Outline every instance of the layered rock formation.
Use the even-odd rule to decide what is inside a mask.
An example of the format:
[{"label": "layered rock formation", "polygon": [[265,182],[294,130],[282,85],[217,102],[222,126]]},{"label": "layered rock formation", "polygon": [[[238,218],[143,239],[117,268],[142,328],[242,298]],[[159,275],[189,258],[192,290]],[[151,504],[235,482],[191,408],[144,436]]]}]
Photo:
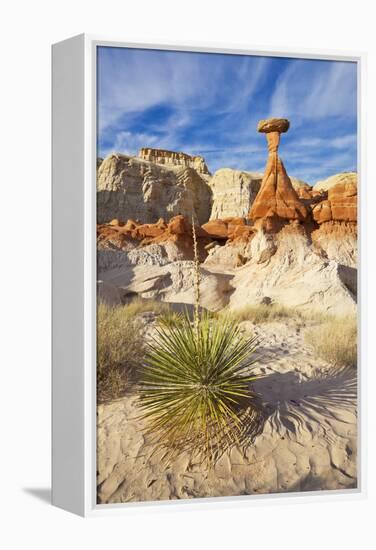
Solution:
[{"label": "layered rock formation", "polygon": [[192,156],[182,152],[177,152],[160,149],[150,148],[141,148],[138,155],[141,159],[158,164],[178,166],[182,166],[186,168],[192,168],[199,173],[209,175],[209,172],[205,160],[202,156]]},{"label": "layered rock formation", "polygon": [[[201,268],[204,281],[202,289],[202,306],[214,312],[226,306],[230,309],[240,309],[248,304],[275,303],[297,308],[343,314],[356,311],[356,275],[354,251],[356,247],[356,240],[352,243],[348,229],[343,234],[344,226],[339,224],[330,236],[318,230],[309,235],[304,227],[288,224],[275,234],[266,233],[262,229],[257,231],[245,225],[227,222],[227,226],[207,231],[208,227],[197,228],[201,261],[205,260]],[[127,297],[137,294],[144,298],[153,298],[172,302],[194,304],[194,282],[192,274],[193,245],[189,223],[179,216],[166,223],[162,220],[154,224],[138,225],[131,221],[122,224],[99,226],[98,275],[100,296],[111,303],[115,300],[126,301]],[[246,239],[228,239],[229,226],[247,228],[251,231]]]},{"label": "layered rock formation", "polygon": [[231,284],[235,289],[230,298],[229,308],[237,310],[247,304],[267,303],[275,303],[304,310],[327,312],[341,315],[356,311],[356,269],[342,264],[334,260],[329,260],[315,250],[304,228],[286,224],[278,234],[271,236],[259,231],[251,241],[249,253],[250,258],[244,266],[238,269]]},{"label": "layered rock formation", "polygon": [[[137,241],[142,241],[142,244],[157,239],[158,241],[171,239],[175,237],[188,236],[192,236],[192,227],[191,222],[187,220],[184,216],[180,215],[171,218],[168,223],[161,217],[157,222],[153,223],[142,224],[129,218],[126,223],[116,219],[112,220],[107,224],[98,225],[97,231],[98,237],[102,237],[105,241],[111,234],[124,235]],[[200,236],[204,236],[204,233],[199,226],[196,230],[199,234],[201,232]]]},{"label": "layered rock formation", "polygon": [[304,182],[297,180],[293,184],[278,157],[279,133],[288,130],[289,123],[284,119],[273,119],[259,123],[259,131],[267,134],[269,156],[262,184],[250,210],[250,216],[254,223],[243,241],[229,238],[228,225],[224,220],[213,220],[204,226],[219,241],[227,236],[224,246],[216,246],[210,249],[205,264],[214,269],[219,265],[237,270],[231,284],[235,289],[231,296],[229,307],[235,309],[240,308],[249,303],[268,301],[308,309],[322,309],[336,313],[356,310],[356,254],[357,246],[356,223],[356,207],[357,199],[356,186],[341,175],[331,178],[340,182],[326,190],[314,190]]},{"label": "layered rock formation", "polygon": [[340,183],[343,184],[352,184],[357,186],[357,172],[341,172],[343,173],[336,174],[327,178],[328,179],[318,181],[313,187],[314,192],[324,191],[328,191],[332,187]]},{"label": "layered rock formation", "polygon": [[[167,224],[162,217],[155,224],[141,224],[129,219],[126,223],[116,219],[107,224],[100,224],[97,228],[97,241],[100,249],[116,248],[128,251],[138,244],[142,246],[152,243],[164,243],[168,241],[181,243],[185,242],[192,246],[192,223],[181,215],[173,217]],[[256,230],[247,224],[245,218],[226,218],[222,220],[212,220],[201,226],[195,226],[196,236],[200,244],[206,246],[218,241],[223,243],[229,241],[248,241]]]},{"label": "layered rock formation", "polygon": [[263,174],[240,171],[227,168],[223,168],[216,171],[209,183],[212,193],[212,206],[210,219],[221,219],[231,217],[246,217],[260,188]]},{"label": "layered rock formation", "polygon": [[[263,177],[262,173],[242,171],[227,168],[223,168],[216,171],[213,176],[209,181],[212,192],[212,206],[210,220],[234,217],[247,217],[254,201],[260,189]],[[311,199],[311,187],[305,182],[293,177],[289,177],[293,187],[297,193],[299,198],[307,199]]]},{"label": "layered rock formation", "polygon": [[302,221],[306,220],[308,213],[306,207],[300,200],[294,188],[282,162],[278,154],[278,148],[280,140],[280,133],[288,131],[289,123],[286,119],[269,119],[260,121],[258,127],[258,131],[266,134],[269,153],[265,173],[260,190],[255,199],[249,213],[249,217],[254,221],[257,227],[262,227],[267,231],[274,231],[279,229],[285,223],[291,220]]},{"label": "layered rock formation", "polygon": [[327,199],[320,202],[312,208],[314,220],[319,224],[330,221],[357,222],[357,185],[352,181],[346,181],[330,187],[328,191]]},{"label": "layered rock formation", "polygon": [[181,214],[190,219],[193,215],[200,225],[209,219],[211,208],[211,190],[207,183],[209,176],[199,172],[192,168],[173,164],[165,167],[155,163],[121,154],[110,154],[101,164],[98,170],[97,185],[97,217],[98,223],[105,223],[116,217],[122,220],[137,219],[144,223],[153,223],[160,218],[168,219],[176,215]]},{"label": "layered rock formation", "polygon": [[312,232],[312,238],[313,242],[329,259],[333,259],[345,265],[355,267],[357,262],[357,186],[355,177],[347,178],[346,174],[340,174],[330,178],[332,182],[337,181],[341,182],[329,187],[322,200],[312,207],[313,218],[319,226],[319,229]]},{"label": "layered rock formation", "polygon": [[288,130],[289,122],[285,119],[270,119],[259,123],[258,130],[266,135],[269,154],[264,175],[220,168],[211,179],[203,158],[156,149],[141,149],[139,158],[116,154],[109,155],[98,167],[98,273],[101,296],[112,302],[123,301],[133,293],[174,302],[194,303],[194,292],[190,263],[193,259],[192,216],[195,221],[199,253],[206,286],[202,292],[203,306],[214,311],[226,305],[231,309],[266,301],[301,308],[325,310],[337,313],[354,310],[356,302],[357,198],[356,173],[338,174],[311,187],[303,181],[288,176],[278,153],[280,134]]},{"label": "layered rock formation", "polygon": [[320,225],[319,229],[312,232],[311,235],[313,245],[317,253],[328,259],[337,261],[341,265],[357,268],[357,227],[355,223],[339,222],[325,222]]},{"label": "layered rock formation", "polygon": [[[97,255],[98,277],[98,295],[109,304],[123,303],[137,295],[143,298],[153,298],[177,304],[193,304],[195,295],[194,284],[194,255],[191,223],[182,216],[176,216],[167,223],[161,218],[156,224],[138,224],[132,220],[123,223],[118,220],[98,227],[98,251]],[[209,310],[216,311],[226,306],[231,292],[230,283],[232,276],[224,274],[216,274],[203,267],[201,271],[202,286],[202,296],[201,305]],[[198,248],[199,257],[202,262],[207,255],[206,246],[212,241],[205,231],[197,226]]]},{"label": "layered rock formation", "polygon": [[[242,217],[246,217],[261,186],[262,174],[235,170],[226,168],[220,169],[211,178],[203,157],[192,157],[184,153],[170,152],[156,149],[142,148],[138,158],[120,154],[111,154],[104,160],[99,158],[97,164],[98,174],[97,178],[98,202],[97,216],[99,223],[106,223],[115,218],[123,219],[134,218],[146,223],[154,223],[160,216],[167,219],[181,213],[189,219],[193,214],[199,223],[204,223],[208,220]],[[290,181],[300,197],[306,199],[312,196],[306,194],[310,187],[304,182],[291,176]]]},{"label": "layered rock formation", "polygon": [[[133,253],[127,255],[127,259],[134,259],[137,263],[139,258],[143,261],[148,256],[152,264],[161,262],[163,258],[167,258],[171,261],[180,260],[192,260],[194,255],[193,248],[192,225],[183,215],[173,217],[167,224],[162,217],[155,224],[141,224],[129,219],[126,223],[114,219],[108,224],[99,225],[97,229],[97,240],[99,252],[113,250]],[[198,249],[199,257],[203,261],[207,256],[206,248],[212,240],[209,234],[197,225],[196,232],[198,239]],[[151,260],[155,256],[156,262]],[[114,256],[116,262],[118,256]]]}]

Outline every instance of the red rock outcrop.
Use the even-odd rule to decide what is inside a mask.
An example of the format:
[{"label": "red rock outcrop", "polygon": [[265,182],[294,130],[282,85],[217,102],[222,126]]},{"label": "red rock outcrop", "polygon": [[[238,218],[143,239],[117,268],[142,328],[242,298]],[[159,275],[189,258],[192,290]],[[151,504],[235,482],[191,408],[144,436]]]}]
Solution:
[{"label": "red rock outcrop", "polygon": [[[140,224],[138,221],[128,220],[125,224],[117,219],[107,224],[102,224],[97,226],[97,243],[99,249],[119,249],[127,252],[135,248],[143,247],[154,244],[170,250],[171,254],[182,259],[192,260],[194,255],[193,248],[193,244],[192,225],[183,215],[174,216],[167,224],[162,218],[154,224]],[[198,240],[198,250],[200,261],[204,261],[207,255],[207,246],[214,241],[200,226],[196,226],[196,233]]]},{"label": "red rock outcrop", "polygon": [[[179,238],[185,237],[191,239],[192,237],[192,225],[181,215],[173,217],[167,224],[162,217],[155,224],[142,224],[133,220],[129,220],[125,223],[115,219],[108,224],[99,225],[97,230],[100,240],[108,238],[114,240],[117,234],[119,243],[121,243],[121,238],[126,238],[141,242],[141,244],[148,244],[152,242],[162,242],[167,240],[171,240],[175,241]],[[197,237],[208,237],[208,234],[199,227],[196,227]]]},{"label": "red rock outcrop", "polygon": [[357,220],[357,186],[351,183],[340,183],[328,190],[328,199],[331,203],[332,214],[333,220],[356,222]]},{"label": "red rock outcrop", "polygon": [[157,223],[153,224],[145,224],[139,225],[130,232],[133,238],[141,240],[145,238],[153,238],[157,237],[161,235],[166,231],[167,227],[163,219],[159,219]]},{"label": "red rock outcrop", "polygon": [[136,245],[130,234],[119,231],[124,229],[120,226],[106,224],[108,225],[97,225],[97,245],[99,249],[112,248],[123,250],[128,250],[132,249]]},{"label": "red rock outcrop", "polygon": [[175,235],[182,235],[190,233],[191,227],[187,227],[187,223],[183,215],[179,215],[174,217],[170,220],[170,221],[168,225],[168,230],[170,234]]},{"label": "red rock outcrop", "polygon": [[207,235],[215,239],[222,239],[227,240],[228,236],[228,223],[225,222],[225,220],[217,219],[215,220],[211,220],[203,225],[202,228],[205,231]]},{"label": "red rock outcrop", "polygon": [[206,235],[216,240],[224,240],[247,239],[254,233],[254,229],[250,226],[246,224],[245,218],[233,217],[228,218],[211,220],[202,226],[202,228]]},{"label": "red rock outcrop", "polygon": [[327,258],[332,259],[343,265],[356,268],[357,264],[357,184],[353,181],[345,181],[328,188],[327,194],[327,198],[312,206],[313,218],[319,226],[319,229],[314,230],[311,234],[312,241],[318,253],[326,256]]},{"label": "red rock outcrop", "polygon": [[[158,244],[174,243],[182,250],[187,258],[191,258],[193,251],[192,225],[183,215],[174,216],[167,224],[162,218],[154,224],[142,224],[133,220],[129,220],[125,223],[116,218],[107,224],[98,225],[97,231],[99,248],[118,248],[124,250],[140,246],[145,246],[153,243]],[[242,242],[246,243],[253,237],[255,229],[246,223],[245,218],[230,218],[220,220],[212,220],[201,226],[196,226],[196,234],[198,241],[200,254],[204,259],[211,244],[215,245],[217,241],[235,243]]]},{"label": "red rock outcrop", "polygon": [[294,188],[282,162],[278,154],[278,148],[280,140],[280,133],[288,131],[289,125],[289,121],[285,119],[270,119],[260,121],[258,127],[258,131],[266,134],[269,154],[261,187],[250,210],[249,216],[255,223],[256,227],[262,227],[267,231],[279,230],[285,223],[291,220],[304,221],[308,215],[307,209],[299,198],[297,193]]},{"label": "red rock outcrop", "polygon": [[247,225],[229,225],[228,230],[229,240],[232,242],[244,241],[248,242],[253,236],[256,230],[252,227]]},{"label": "red rock outcrop", "polygon": [[319,224],[320,224],[330,221],[351,222],[355,223],[357,220],[357,186],[352,183],[340,183],[329,189],[327,199],[320,202],[313,206],[312,211],[314,220]]}]

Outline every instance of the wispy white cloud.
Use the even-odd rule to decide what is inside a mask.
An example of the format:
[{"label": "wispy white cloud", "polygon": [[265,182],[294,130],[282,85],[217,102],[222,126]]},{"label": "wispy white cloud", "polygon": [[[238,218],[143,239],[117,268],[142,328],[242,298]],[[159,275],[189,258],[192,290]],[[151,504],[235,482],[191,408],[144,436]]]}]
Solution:
[{"label": "wispy white cloud", "polygon": [[287,159],[285,161],[286,168],[290,174],[303,180],[310,184],[314,184],[317,181],[339,172],[356,170],[356,166],[354,162],[354,156],[352,151],[344,151],[342,152],[338,152],[334,155],[328,156],[323,158],[321,155],[300,155],[295,152],[288,155]]},{"label": "wispy white cloud", "polygon": [[149,147],[158,146],[158,138],[156,135],[144,133],[138,133],[126,131],[116,132],[116,136],[112,145],[101,152],[105,156],[112,152],[121,152],[130,155],[134,155],[140,148],[145,147]]},{"label": "wispy white cloud", "polygon": [[99,81],[99,114],[100,128],[104,129],[122,115],[143,111],[149,108],[162,103],[170,103],[178,105],[187,101],[193,96],[197,95],[197,88],[194,84],[200,73],[199,66],[190,58],[183,55],[177,64],[175,55],[170,52],[165,52],[165,56],[153,55],[147,50],[127,50],[125,56],[122,48],[102,48],[99,55],[98,69]]},{"label": "wispy white cloud", "polygon": [[333,138],[313,137],[305,137],[296,141],[295,144],[298,143],[300,150],[302,147],[309,148],[323,148],[321,147],[341,149],[354,146],[357,141],[357,135],[352,133],[341,136]]},{"label": "wispy white cloud", "polygon": [[99,55],[98,69],[99,83],[98,93],[99,97],[99,126],[102,131],[116,121],[120,116],[142,112],[157,105],[164,104],[177,111],[178,123],[171,119],[174,128],[190,121],[184,111],[189,110],[190,116],[214,108],[219,115],[239,111],[250,101],[264,75],[271,60],[261,57],[237,56],[217,56],[213,62],[207,63],[207,55],[184,52],[165,52],[150,50],[128,50],[113,48],[102,48]]},{"label": "wispy white cloud", "polygon": [[285,117],[302,121],[308,121],[314,119],[337,116],[356,116],[356,64],[349,62],[311,61],[309,65],[304,59],[292,61],[278,79],[270,104],[270,116],[279,117]]},{"label": "wispy white cloud", "polygon": [[222,85],[227,92],[228,89],[227,97],[222,110],[223,113],[228,113],[241,112],[251,103],[261,84],[266,76],[271,63],[270,58],[262,57],[255,57],[243,56],[237,68],[236,73],[227,80],[222,72]]},{"label": "wispy white cloud", "polygon": [[348,134],[350,135],[346,135],[335,138],[329,140],[329,144],[334,148],[339,149],[354,147],[356,147],[357,141],[357,135],[355,134]]}]

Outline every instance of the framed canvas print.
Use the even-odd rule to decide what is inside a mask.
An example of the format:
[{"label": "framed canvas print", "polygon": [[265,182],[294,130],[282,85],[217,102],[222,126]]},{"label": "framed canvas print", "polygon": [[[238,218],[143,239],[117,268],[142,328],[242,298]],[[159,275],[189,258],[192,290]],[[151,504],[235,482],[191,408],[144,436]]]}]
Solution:
[{"label": "framed canvas print", "polygon": [[260,51],[200,46],[130,44],[100,40],[82,35],[53,45],[53,503],[82,516],[141,503],[210,503],[233,499],[256,503],[263,497],[335,498],[361,494],[364,489],[360,412],[362,399],[361,320],[363,286],[358,250],[364,192],[361,149],[361,55]]}]

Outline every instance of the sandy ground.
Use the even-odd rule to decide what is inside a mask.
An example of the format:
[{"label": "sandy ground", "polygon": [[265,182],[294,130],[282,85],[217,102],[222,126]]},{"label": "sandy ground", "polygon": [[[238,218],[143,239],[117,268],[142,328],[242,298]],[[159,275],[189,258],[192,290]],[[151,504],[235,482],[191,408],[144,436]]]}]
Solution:
[{"label": "sandy ground", "polygon": [[356,411],[357,388],[356,371],[335,369],[316,357],[304,341],[304,326],[291,322],[271,323],[255,327],[249,322],[241,323],[244,330],[256,332],[262,338],[256,372],[266,375],[252,386],[262,397],[262,406],[265,416],[260,435],[242,451],[235,447],[222,456],[213,469],[209,470],[192,461],[188,453],[183,454],[167,467],[161,461],[147,437],[143,433],[143,425],[137,418],[137,395],[130,395],[108,404],[98,406],[98,451],[97,458],[99,503],[141,501],[301,491],[334,490],[356,487],[357,426]]}]

